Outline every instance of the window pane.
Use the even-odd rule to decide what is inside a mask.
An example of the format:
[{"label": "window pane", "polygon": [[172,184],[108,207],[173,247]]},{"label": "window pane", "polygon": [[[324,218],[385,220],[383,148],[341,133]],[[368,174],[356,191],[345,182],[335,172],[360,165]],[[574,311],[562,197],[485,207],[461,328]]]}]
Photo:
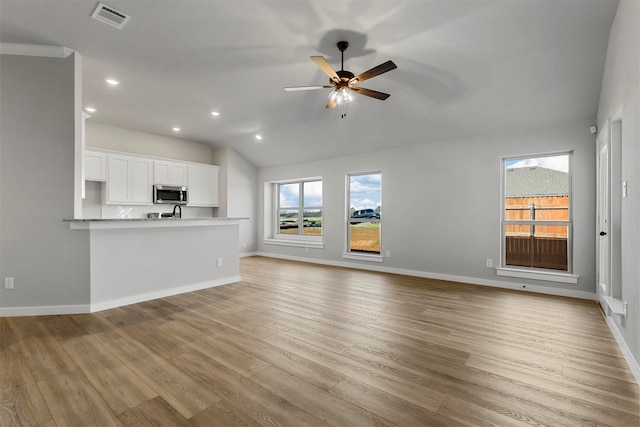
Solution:
[{"label": "window pane", "polygon": [[279,232],[283,234],[299,234],[299,227],[298,214],[299,210],[295,209],[280,209],[279,214]]},{"label": "window pane", "polygon": [[504,244],[506,265],[511,266],[520,266],[568,271],[568,226],[511,225],[507,225]]},{"label": "window pane", "polygon": [[289,184],[279,184],[279,208],[295,208],[299,207],[299,191],[300,187],[299,183],[293,183]]},{"label": "window pane", "polygon": [[349,224],[350,251],[374,253],[380,253],[380,222],[375,223],[365,223]]},{"label": "window pane", "polygon": [[381,190],[381,173],[371,173],[373,174],[353,175],[349,176],[349,199],[350,205],[349,218],[349,247],[350,251],[380,253]]},{"label": "window pane", "polygon": [[309,182],[303,182],[304,190],[303,188],[304,195],[304,199],[303,203],[304,207],[322,207],[322,181],[313,181]]},{"label": "window pane", "polygon": [[505,207],[504,220],[568,220],[569,196],[569,155],[535,158],[512,159],[505,162]]},{"label": "window pane", "polygon": [[322,235],[322,209],[305,209],[303,213],[303,234],[308,235]]}]

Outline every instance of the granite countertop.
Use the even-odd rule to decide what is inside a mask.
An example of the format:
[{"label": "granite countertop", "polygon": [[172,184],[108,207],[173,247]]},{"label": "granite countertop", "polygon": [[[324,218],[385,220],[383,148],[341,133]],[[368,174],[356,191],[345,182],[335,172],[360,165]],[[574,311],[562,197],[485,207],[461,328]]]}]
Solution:
[{"label": "granite countertop", "polygon": [[242,217],[204,217],[182,218],[165,217],[163,218],[108,218],[104,219],[94,218],[70,219],[63,219],[64,222],[155,222],[162,221],[160,222],[173,221],[188,221],[217,220],[224,221],[247,220],[250,218]]}]

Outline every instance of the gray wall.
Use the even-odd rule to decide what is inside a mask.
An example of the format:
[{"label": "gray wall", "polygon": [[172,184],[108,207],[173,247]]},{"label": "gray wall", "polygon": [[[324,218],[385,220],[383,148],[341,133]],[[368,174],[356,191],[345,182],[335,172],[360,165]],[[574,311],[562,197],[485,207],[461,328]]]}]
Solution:
[{"label": "gray wall", "polygon": [[[614,121],[621,120],[622,130],[620,143],[621,157],[621,166],[611,173],[628,182],[628,196],[620,201],[621,254],[621,283],[613,283],[614,287],[621,288],[621,298],[628,303],[629,318],[625,319],[615,316],[610,318],[614,323],[636,362],[636,366],[640,364],[640,166],[640,19],[640,2],[622,0],[620,4],[611,30],[598,112],[598,124],[602,129],[607,119]],[[612,190],[618,193],[621,188],[617,187]],[[614,265],[619,260],[613,260]]]},{"label": "gray wall", "polygon": [[[529,284],[527,288],[546,287],[549,292],[565,289],[574,295],[590,296],[595,291],[594,240],[595,214],[595,138],[589,131],[590,122],[578,122],[555,128],[522,133],[513,133],[456,141],[423,144],[409,148],[370,153],[366,151],[367,141],[350,141],[362,147],[362,155],[261,170],[259,174],[260,200],[264,200],[265,182],[322,175],[324,183],[324,249],[310,249],[269,245],[259,240],[258,251],[265,254],[333,263],[343,263],[346,229],[345,174],[382,170],[382,253],[391,250],[391,258],[385,258],[383,264],[353,261],[349,263],[372,268],[385,268],[434,277],[446,277],[480,283]],[[574,272],[580,276],[578,285],[499,277],[493,268],[485,268],[485,258],[491,258],[497,266],[500,257],[500,173],[502,156],[525,156],[567,150],[574,150]],[[258,226],[259,238],[265,237],[265,226],[262,220]],[[263,218],[264,209],[261,203],[257,217]]]},{"label": "gray wall", "polygon": [[70,230],[69,225],[61,220],[74,217],[74,154],[77,122],[80,118],[80,108],[75,99],[76,79],[82,79],[74,71],[76,61],[82,61],[76,53],[67,58],[48,58],[2,55],[0,62],[0,153],[0,277],[15,277],[15,290],[0,289],[0,309],[13,307],[52,306],[76,306],[89,304],[89,240],[86,231]]}]

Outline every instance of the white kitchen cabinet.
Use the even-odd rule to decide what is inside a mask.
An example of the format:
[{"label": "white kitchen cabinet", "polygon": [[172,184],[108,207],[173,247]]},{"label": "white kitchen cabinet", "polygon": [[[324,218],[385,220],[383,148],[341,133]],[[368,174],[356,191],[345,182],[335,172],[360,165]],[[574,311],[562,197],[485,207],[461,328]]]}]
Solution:
[{"label": "white kitchen cabinet", "polygon": [[88,181],[95,181],[106,182],[106,158],[105,153],[101,152],[86,150],[84,156],[84,179]]},{"label": "white kitchen cabinet", "polygon": [[154,184],[158,184],[178,186],[187,186],[187,165],[183,163],[172,162],[161,160],[154,160]]},{"label": "white kitchen cabinet", "polygon": [[107,155],[107,165],[106,204],[148,205],[152,205],[152,180],[153,176],[152,169],[153,164],[151,160],[143,158],[111,154]]},{"label": "white kitchen cabinet", "polygon": [[187,169],[188,173],[188,206],[219,207],[219,167],[214,165],[197,165],[189,164]]}]

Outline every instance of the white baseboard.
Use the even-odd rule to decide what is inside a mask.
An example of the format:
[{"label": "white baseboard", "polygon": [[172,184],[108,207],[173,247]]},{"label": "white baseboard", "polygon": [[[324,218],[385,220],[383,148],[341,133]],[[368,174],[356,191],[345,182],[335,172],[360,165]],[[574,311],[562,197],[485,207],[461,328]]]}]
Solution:
[{"label": "white baseboard", "polygon": [[77,314],[85,314],[90,312],[90,305],[61,305],[59,306],[47,306],[25,307],[14,307],[0,308],[0,317],[12,317],[29,316],[52,315]]},{"label": "white baseboard", "polygon": [[612,317],[606,316],[606,321],[622,353],[629,368],[637,383],[640,385],[640,366],[637,360],[634,359],[633,355],[620,331],[615,323],[611,318]]},{"label": "white baseboard", "polygon": [[234,283],[241,281],[241,276],[238,275],[212,281],[199,283],[183,286],[116,299],[88,305],[54,306],[20,307],[0,308],[0,317],[37,316],[49,315],[82,314],[91,313],[156,299],[209,288]]},{"label": "white baseboard", "polygon": [[91,304],[90,308],[92,313],[133,304],[171,296],[219,286],[241,281],[241,276],[238,275],[211,281],[193,284],[135,295],[129,296],[122,298]]},{"label": "white baseboard", "polygon": [[245,253],[239,253],[239,257],[241,258],[246,257],[256,256],[257,254],[257,252],[249,252]]},{"label": "white baseboard", "polygon": [[434,273],[414,270],[385,267],[378,264],[374,265],[366,265],[359,263],[354,263],[290,256],[265,252],[258,252],[256,255],[260,256],[327,265],[396,274],[433,279],[466,283],[477,285],[516,290],[582,299],[596,300],[596,296],[595,292],[589,292],[543,286],[533,285],[528,284],[524,288],[522,283],[517,283],[478,278],[445,274]]}]

